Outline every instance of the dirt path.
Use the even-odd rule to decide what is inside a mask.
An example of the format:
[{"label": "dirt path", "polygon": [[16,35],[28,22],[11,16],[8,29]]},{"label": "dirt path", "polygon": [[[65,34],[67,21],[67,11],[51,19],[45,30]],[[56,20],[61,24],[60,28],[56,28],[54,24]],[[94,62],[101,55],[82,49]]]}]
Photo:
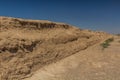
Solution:
[{"label": "dirt path", "polygon": [[33,73],[35,74],[31,77],[23,80],[120,80],[120,48],[120,38],[116,37],[115,38],[114,42],[111,43],[111,46],[110,46],[103,51],[102,50],[100,45],[96,45],[89,48],[76,54],[66,58],[56,63],[54,63],[39,70],[35,73]]}]

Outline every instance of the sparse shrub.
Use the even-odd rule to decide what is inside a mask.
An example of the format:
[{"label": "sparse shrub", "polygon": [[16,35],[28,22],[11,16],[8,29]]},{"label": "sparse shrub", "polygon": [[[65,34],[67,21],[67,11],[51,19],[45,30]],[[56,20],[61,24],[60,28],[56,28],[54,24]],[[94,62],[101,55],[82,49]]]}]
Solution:
[{"label": "sparse shrub", "polygon": [[100,45],[104,48],[108,48],[106,47],[110,46],[110,44],[106,42],[105,42]]},{"label": "sparse shrub", "polygon": [[104,40],[106,41],[101,44],[99,45],[101,45],[103,50],[106,48],[108,48],[109,45],[110,47],[110,42],[114,41],[114,38],[110,38],[106,40]]},{"label": "sparse shrub", "polygon": [[105,42],[109,43],[115,40],[113,39],[115,38],[110,38],[105,41]]}]

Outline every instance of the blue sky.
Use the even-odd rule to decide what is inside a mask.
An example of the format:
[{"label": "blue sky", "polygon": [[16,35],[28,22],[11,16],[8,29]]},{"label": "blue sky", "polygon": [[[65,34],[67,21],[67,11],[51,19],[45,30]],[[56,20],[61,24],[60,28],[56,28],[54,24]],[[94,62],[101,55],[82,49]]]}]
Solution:
[{"label": "blue sky", "polygon": [[7,16],[24,18],[31,19],[49,20],[57,22],[62,22],[66,23],[79,27],[83,29],[89,29],[93,30],[106,31],[110,33],[120,33],[120,1],[118,0],[0,0],[0,16]]}]

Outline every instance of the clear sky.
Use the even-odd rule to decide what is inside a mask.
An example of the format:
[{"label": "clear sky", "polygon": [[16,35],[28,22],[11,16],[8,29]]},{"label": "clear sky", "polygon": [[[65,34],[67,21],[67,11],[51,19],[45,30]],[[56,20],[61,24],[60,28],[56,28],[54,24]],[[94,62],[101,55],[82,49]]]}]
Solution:
[{"label": "clear sky", "polygon": [[93,30],[106,31],[110,33],[120,33],[120,0],[0,0],[0,16],[5,16],[16,17],[32,19],[49,20],[57,22],[62,22],[66,23],[79,27],[83,29],[89,29]]}]

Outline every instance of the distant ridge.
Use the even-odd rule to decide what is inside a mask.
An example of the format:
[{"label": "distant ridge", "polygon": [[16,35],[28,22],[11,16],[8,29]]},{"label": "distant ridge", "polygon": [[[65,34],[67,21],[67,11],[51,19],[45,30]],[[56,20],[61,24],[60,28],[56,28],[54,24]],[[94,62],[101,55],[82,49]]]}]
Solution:
[{"label": "distant ridge", "polygon": [[[3,26],[16,27],[21,27],[19,26],[25,27],[30,26],[27,28],[36,28],[40,29],[45,28],[60,28],[58,27],[62,28],[60,27],[66,28],[70,27],[70,25],[63,23],[53,22],[46,20],[37,20],[25,19],[17,18],[9,17],[5,17],[1,16],[0,19],[0,26],[1,24],[3,28]],[[57,26],[58,25],[60,26]]]}]

